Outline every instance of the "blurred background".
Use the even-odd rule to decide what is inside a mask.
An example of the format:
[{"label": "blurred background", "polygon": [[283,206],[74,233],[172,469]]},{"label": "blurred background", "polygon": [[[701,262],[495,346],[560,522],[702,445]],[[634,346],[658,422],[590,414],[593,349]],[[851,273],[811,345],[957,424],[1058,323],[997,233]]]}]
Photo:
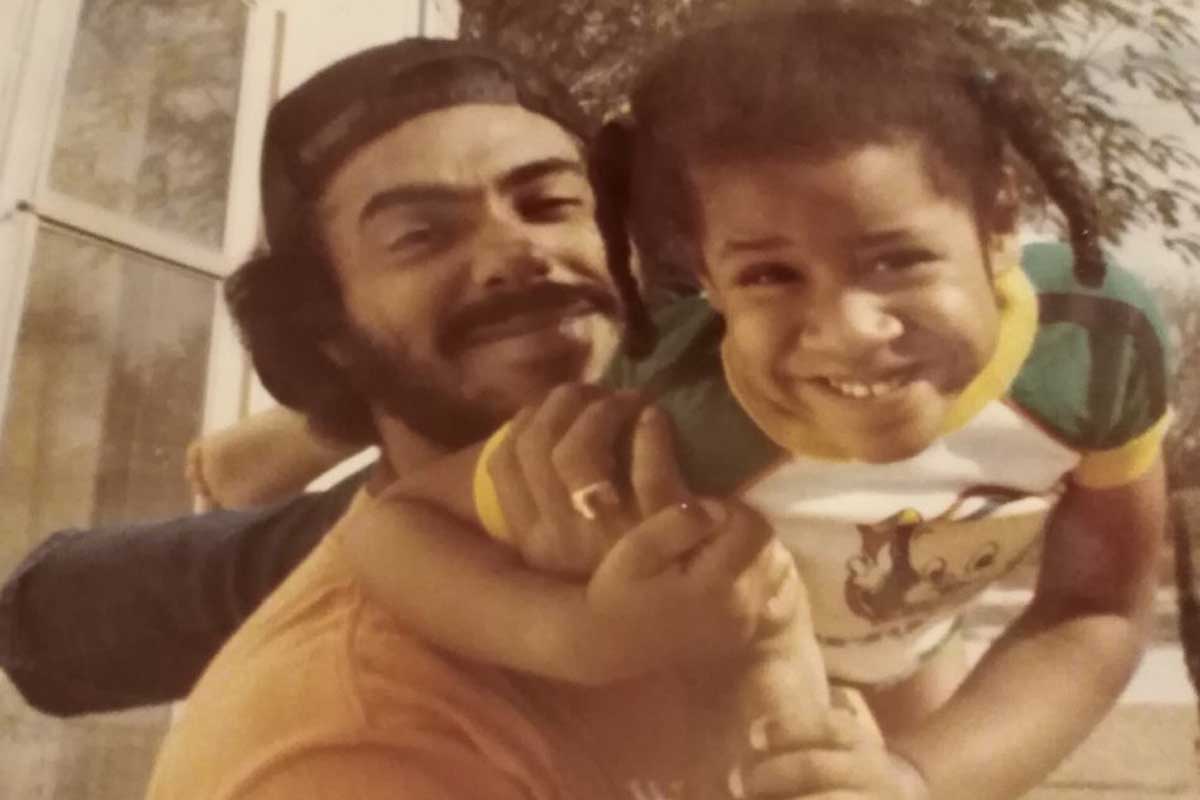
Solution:
[{"label": "blurred background", "polygon": [[[484,39],[517,51],[572,87],[595,120],[617,111],[637,58],[690,23],[755,0],[256,0],[4,0],[0,5],[0,577],[54,529],[175,516],[193,504],[183,474],[185,448],[199,433],[223,427],[270,403],[253,376],[219,299],[219,283],[258,242],[258,147],[271,101],[335,58],[365,47],[416,34]],[[1200,11],[1193,0],[944,0],[933,5],[967,25],[984,17],[998,24],[1008,46],[1037,73],[1079,158],[1100,188],[1111,251],[1156,289],[1170,320],[1178,364],[1173,394],[1178,419],[1167,452],[1179,516],[1200,532],[1200,46]],[[1083,748],[1032,797],[1121,799],[1196,796],[1196,699],[1181,652],[1173,556],[1164,560],[1152,649],[1118,709]],[[62,720],[32,712],[0,675],[0,798],[19,800],[122,800],[140,796],[170,712],[166,708]],[[968,627],[972,651],[981,652],[1028,599],[1033,562],[986,596]],[[1054,237],[1058,220],[1043,210],[1039,186],[1026,182],[1028,239]]]}]

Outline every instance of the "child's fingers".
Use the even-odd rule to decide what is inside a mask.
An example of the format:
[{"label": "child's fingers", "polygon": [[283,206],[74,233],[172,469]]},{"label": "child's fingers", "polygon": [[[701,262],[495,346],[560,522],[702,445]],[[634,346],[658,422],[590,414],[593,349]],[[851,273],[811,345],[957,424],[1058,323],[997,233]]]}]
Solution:
[{"label": "child's fingers", "polygon": [[768,757],[751,765],[744,765],[730,772],[729,786],[732,795],[743,798],[764,797],[809,797],[820,792],[851,791],[861,787],[860,759],[854,751],[837,749],[831,750],[808,749],[788,752]]},{"label": "child's fingers", "polygon": [[762,555],[764,549],[772,539],[773,531],[758,514],[741,503],[734,501],[725,501],[728,521],[723,524],[712,541],[696,556],[689,569],[689,573],[703,583],[716,583],[738,577],[745,571]]},{"label": "child's fingers", "polygon": [[811,716],[798,716],[778,715],[758,718],[751,723],[748,733],[749,744],[753,751],[764,754],[791,750],[804,747],[848,750],[858,746],[868,735],[862,724],[849,710],[834,708],[824,714],[819,725],[814,729]]},{"label": "child's fingers", "polygon": [[799,580],[791,554],[777,538],[767,546],[762,556],[763,590],[764,617],[769,624],[776,624],[786,620],[794,610],[799,592],[791,590],[799,588]]},{"label": "child's fingers", "polygon": [[607,573],[636,577],[649,577],[660,573],[672,566],[713,536],[726,515],[723,504],[714,501],[701,500],[673,506],[663,510],[636,526],[617,542],[601,568]]},{"label": "child's fingers", "polygon": [[802,588],[799,578],[793,567],[782,574],[771,584],[772,590],[766,602],[764,612],[764,619],[765,623],[764,632],[774,631],[791,621],[801,606]]}]

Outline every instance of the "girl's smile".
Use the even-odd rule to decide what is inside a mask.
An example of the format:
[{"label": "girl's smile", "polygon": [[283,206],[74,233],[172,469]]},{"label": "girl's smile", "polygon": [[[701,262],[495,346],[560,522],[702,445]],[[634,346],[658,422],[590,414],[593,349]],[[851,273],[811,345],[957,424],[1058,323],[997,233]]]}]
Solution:
[{"label": "girl's smile", "polygon": [[691,171],[701,206],[705,272],[702,278],[711,304],[726,317],[725,357],[731,377],[753,416],[757,404],[817,428],[838,457],[875,461],[897,460],[919,452],[937,437],[953,400],[985,365],[995,348],[999,319],[989,249],[1010,232],[988,222],[985,237],[965,193],[934,186],[929,176],[931,154],[911,140],[862,145],[824,158],[783,155],[702,165]]}]

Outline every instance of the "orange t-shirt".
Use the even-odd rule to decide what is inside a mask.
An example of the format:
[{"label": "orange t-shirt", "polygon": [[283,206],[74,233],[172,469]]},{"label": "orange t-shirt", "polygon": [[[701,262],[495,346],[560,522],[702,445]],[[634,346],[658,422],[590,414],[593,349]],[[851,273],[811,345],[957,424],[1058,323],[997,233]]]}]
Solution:
[{"label": "orange t-shirt", "polygon": [[681,796],[686,732],[693,727],[679,683],[663,678],[599,689],[579,689],[466,661],[432,647],[403,630],[357,585],[344,556],[337,527],[228,642],[201,678],[164,743],[148,791],[149,800],[367,800],[397,797],[405,800],[647,798],[671,800]]}]

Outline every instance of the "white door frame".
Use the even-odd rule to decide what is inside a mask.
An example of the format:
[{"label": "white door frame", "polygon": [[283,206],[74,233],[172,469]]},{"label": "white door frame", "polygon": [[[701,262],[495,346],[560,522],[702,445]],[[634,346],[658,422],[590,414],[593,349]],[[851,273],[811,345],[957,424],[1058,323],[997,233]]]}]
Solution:
[{"label": "white door frame", "polygon": [[0,107],[0,120],[6,124],[0,137],[0,425],[3,419],[27,283],[39,221],[33,210],[40,167],[46,157],[50,137],[46,135],[53,111],[52,104],[61,91],[57,88],[65,69],[64,61],[73,37],[81,0],[46,2],[35,0],[16,0],[3,14],[11,23],[10,60],[4,67],[2,100],[8,107]]},{"label": "white door frame", "polygon": [[[12,57],[0,75],[0,109],[0,179],[0,420],[2,424],[37,233],[41,226],[62,226],[215,278],[227,275],[252,248],[258,218],[244,209],[257,206],[257,176],[246,167],[247,160],[257,163],[257,151],[270,99],[273,52],[270,14],[249,8],[226,210],[227,223],[221,247],[207,247],[56,191],[48,183],[48,174],[83,0],[17,0],[0,15],[13,37]],[[223,304],[218,297],[213,315],[204,421],[205,428],[232,422],[239,416],[241,388],[245,381],[244,359]]]}]

